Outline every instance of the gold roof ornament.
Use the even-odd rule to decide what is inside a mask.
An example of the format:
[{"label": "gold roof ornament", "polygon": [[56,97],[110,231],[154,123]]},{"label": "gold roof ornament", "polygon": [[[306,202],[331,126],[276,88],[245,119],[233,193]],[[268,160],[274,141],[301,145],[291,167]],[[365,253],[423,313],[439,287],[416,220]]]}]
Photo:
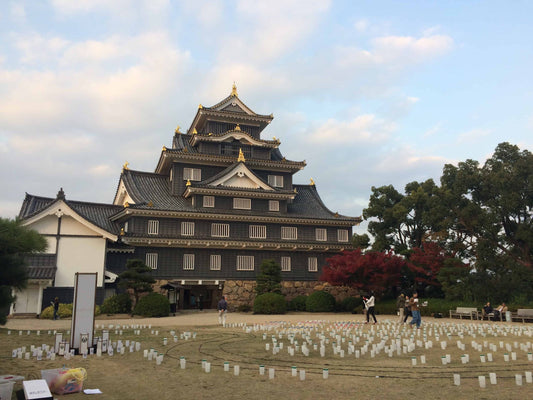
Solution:
[{"label": "gold roof ornament", "polygon": [[233,129],[236,131],[241,131],[240,124],[237,124],[235,128]]},{"label": "gold roof ornament", "polygon": [[154,205],[152,201],[149,201],[147,204],[148,207],[153,207]]},{"label": "gold roof ornament", "polygon": [[311,179],[310,177],[310,184],[311,186],[315,186],[315,182],[312,177]]},{"label": "gold roof ornament", "polygon": [[180,131],[180,127],[179,124],[175,130],[175,133],[182,133]]},{"label": "gold roof ornament", "polygon": [[163,153],[164,152],[167,150],[166,146],[163,146],[162,149]]},{"label": "gold roof ornament", "polygon": [[124,204],[124,208],[128,208],[130,206],[128,202],[125,202]]},{"label": "gold roof ornament", "polygon": [[126,161],[123,166],[123,170],[129,170],[129,162]]},{"label": "gold roof ornament", "polygon": [[198,129],[194,128],[192,134],[194,135],[198,134],[197,130]]},{"label": "gold roof ornament", "polygon": [[337,219],[339,217],[339,213],[337,212],[336,211],[334,215]]},{"label": "gold roof ornament", "polygon": [[210,132],[209,131],[208,136],[212,136],[213,134],[214,133]]},{"label": "gold roof ornament", "polygon": [[191,182],[189,178],[186,183],[187,188],[189,186],[191,186]]},{"label": "gold roof ornament", "polygon": [[273,140],[276,141],[277,141],[277,139],[274,135],[273,137]]},{"label": "gold roof ornament", "polygon": [[232,88],[231,95],[232,96],[238,96],[237,91],[236,85],[234,81]]},{"label": "gold roof ornament", "polygon": [[198,109],[203,109],[203,108],[202,104],[199,104],[198,107]]},{"label": "gold roof ornament", "polygon": [[121,236],[124,236],[125,235],[125,231],[124,228],[121,228],[120,233]]},{"label": "gold roof ornament", "polygon": [[244,154],[242,150],[242,148],[240,148],[239,151],[238,162],[245,162],[245,159]]}]

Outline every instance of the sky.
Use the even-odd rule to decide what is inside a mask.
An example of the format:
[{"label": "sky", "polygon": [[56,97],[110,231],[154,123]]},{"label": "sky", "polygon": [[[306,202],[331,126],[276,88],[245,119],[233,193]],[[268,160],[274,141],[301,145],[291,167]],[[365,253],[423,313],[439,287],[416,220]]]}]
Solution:
[{"label": "sky", "polygon": [[[0,0],[0,217],[15,218],[26,193],[53,198],[62,186],[68,199],[111,204],[124,162],[133,170],[154,171],[163,146],[169,147],[177,124],[185,131],[190,125],[199,105],[211,106],[228,96],[235,81],[240,99],[258,114],[274,114],[274,120],[263,132],[263,139],[280,138],[282,154],[288,159],[307,162],[307,167],[295,175],[293,182],[307,184],[312,177],[323,200],[331,211],[358,217],[367,206],[372,187],[392,185],[402,193],[406,182],[431,180],[439,181],[444,164],[473,159],[483,164],[499,143],[506,141],[533,152],[533,23],[533,1],[475,1],[237,0],[230,1],[110,0]],[[365,223],[355,231],[365,233]]]}]

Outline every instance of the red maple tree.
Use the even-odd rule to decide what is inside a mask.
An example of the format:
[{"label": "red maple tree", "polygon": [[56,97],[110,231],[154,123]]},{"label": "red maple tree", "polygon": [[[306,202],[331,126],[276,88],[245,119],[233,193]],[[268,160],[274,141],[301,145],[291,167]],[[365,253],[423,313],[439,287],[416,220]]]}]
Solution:
[{"label": "red maple tree", "polygon": [[437,278],[437,276],[446,259],[451,258],[437,243],[431,242],[423,242],[422,246],[420,247],[413,248],[407,262],[407,266],[412,273],[413,273],[415,282],[423,286],[431,286],[440,287],[441,285]]},{"label": "red maple tree", "polygon": [[403,257],[395,255],[391,252],[378,252],[372,251],[363,253],[361,249],[357,249],[352,251],[345,251],[326,260],[327,264],[324,268],[320,280],[325,281],[333,285],[341,285],[353,287],[362,290],[373,291],[378,295],[384,292],[389,288],[398,286],[400,282],[401,270],[405,265],[405,261]]}]

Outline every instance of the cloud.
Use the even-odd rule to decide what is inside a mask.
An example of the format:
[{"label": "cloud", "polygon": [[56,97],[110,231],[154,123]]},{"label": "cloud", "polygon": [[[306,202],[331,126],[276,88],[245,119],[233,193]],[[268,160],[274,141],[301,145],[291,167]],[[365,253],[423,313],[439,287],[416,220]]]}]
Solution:
[{"label": "cloud", "polygon": [[372,114],[360,115],[349,121],[339,121],[330,119],[320,125],[310,134],[310,138],[313,142],[328,145],[350,144],[365,143],[379,143],[384,141],[388,138],[395,127],[395,124],[378,118]]},{"label": "cloud", "polygon": [[457,141],[459,143],[468,143],[475,142],[488,136],[491,134],[491,130],[487,129],[472,129],[472,130],[458,134]]},{"label": "cloud", "polygon": [[[33,34],[26,38],[20,36],[17,46],[28,50],[42,43],[44,48],[53,49],[57,65],[52,69],[0,69],[0,85],[3,89],[3,95],[0,99],[0,123],[3,128],[19,132],[26,131],[31,136],[45,132],[76,127],[83,130],[126,132],[125,125],[134,126],[138,129],[150,129],[150,117],[159,113],[179,81],[183,79],[191,64],[189,52],[176,49],[165,32],[150,32],[127,38],[117,35],[102,41],[90,40],[82,42],[70,42],[56,38],[49,39]],[[34,53],[32,61],[36,64],[46,63],[51,57],[44,51]],[[28,58],[24,51],[22,62]]]},{"label": "cloud", "polygon": [[354,27],[356,31],[360,32],[364,32],[368,29],[369,25],[369,22],[365,19],[359,19],[354,23]]},{"label": "cloud", "polygon": [[371,45],[369,49],[362,49],[358,47],[345,47],[339,46],[337,49],[337,63],[342,66],[347,67],[358,67],[385,66],[389,68],[398,69],[424,62],[443,55],[450,51],[453,47],[453,39],[445,35],[434,35],[430,36],[418,38],[410,36],[384,36],[375,38],[371,40]]}]

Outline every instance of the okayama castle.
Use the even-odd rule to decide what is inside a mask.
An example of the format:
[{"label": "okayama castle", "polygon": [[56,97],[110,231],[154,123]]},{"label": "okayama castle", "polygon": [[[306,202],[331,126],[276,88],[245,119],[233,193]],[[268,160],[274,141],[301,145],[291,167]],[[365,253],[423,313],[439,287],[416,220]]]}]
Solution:
[{"label": "okayama castle", "polygon": [[284,292],[289,300],[299,294],[307,294],[324,285],[318,279],[327,258],[351,246],[352,227],[360,223],[360,218],[341,215],[328,209],[321,200],[313,181],[307,185],[293,183],[293,175],[305,167],[305,161],[290,161],[281,154],[279,139],[264,139],[261,134],[273,119],[272,115],[256,114],[239,98],[234,84],[230,95],[212,107],[200,106],[187,132],[175,131],[171,148],[163,147],[154,172],[134,171],[124,165],[112,205],[70,200],[61,189],[55,199],[26,194],[20,213],[23,223],[46,236],[49,244],[47,253],[33,256],[29,259],[29,285],[23,292],[17,293],[17,301],[12,308],[13,313],[40,313],[56,295],[64,302],[72,301],[75,272],[98,272],[97,303],[116,292],[118,275],[125,270],[127,259],[141,259],[150,267],[156,281],[155,290],[166,294],[179,310],[196,307],[214,308],[221,295],[226,295],[231,306],[253,302],[255,280],[264,259],[273,259],[281,266]]}]

